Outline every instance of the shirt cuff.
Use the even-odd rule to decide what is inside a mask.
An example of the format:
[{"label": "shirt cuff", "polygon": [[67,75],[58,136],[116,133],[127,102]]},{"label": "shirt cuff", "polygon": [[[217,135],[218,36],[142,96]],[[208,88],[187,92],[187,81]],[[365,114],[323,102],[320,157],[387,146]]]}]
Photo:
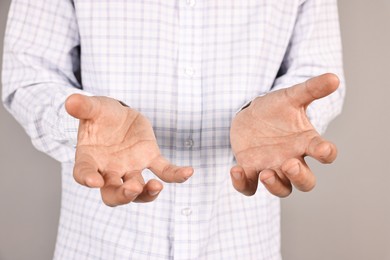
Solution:
[{"label": "shirt cuff", "polygon": [[246,102],[236,111],[235,115],[236,115],[240,112],[246,108],[250,106],[250,105],[253,101],[255,99],[259,97],[265,96],[267,94],[265,93],[263,94],[261,94],[257,96],[251,100]]},{"label": "shirt cuff", "polygon": [[77,145],[77,139],[79,123],[79,120],[75,118],[68,114],[65,108],[65,102],[68,97],[73,94],[80,94],[89,96],[93,96],[93,94],[84,91],[76,88],[65,88],[57,92],[53,99],[53,103],[54,107],[53,111],[57,120],[54,120],[55,124],[51,125],[50,129],[51,135],[54,140],[63,144],[74,149]]}]

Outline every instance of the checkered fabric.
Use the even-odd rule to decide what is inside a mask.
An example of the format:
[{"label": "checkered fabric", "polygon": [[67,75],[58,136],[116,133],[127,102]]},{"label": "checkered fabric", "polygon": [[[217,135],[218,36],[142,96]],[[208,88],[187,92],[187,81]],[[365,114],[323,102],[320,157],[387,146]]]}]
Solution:
[{"label": "checkered fabric", "polygon": [[[343,80],[342,61],[336,0],[69,0],[14,0],[11,6],[6,34],[3,67],[3,101],[6,107],[24,127],[36,147],[62,163],[62,193],[61,214],[54,259],[82,259],[280,259],[280,208],[278,198],[270,195],[261,184],[255,196],[249,197],[243,196],[232,188],[229,172],[234,160],[229,139],[230,124],[236,112],[243,104],[259,95],[304,81],[310,77],[327,72],[335,72]],[[65,112],[64,101],[71,94],[76,92],[91,95],[109,96],[120,100],[139,111],[151,120],[162,154],[177,165],[192,165],[195,169],[195,175],[184,184],[167,184],[155,202],[144,204],[130,204],[113,208],[107,207],[102,203],[99,191],[78,185],[73,179],[72,174],[78,122]],[[323,132],[330,121],[340,112],[344,94],[344,83],[335,94],[314,103],[309,107],[308,115],[319,132]],[[156,178],[149,170],[143,172],[145,179]]]}]

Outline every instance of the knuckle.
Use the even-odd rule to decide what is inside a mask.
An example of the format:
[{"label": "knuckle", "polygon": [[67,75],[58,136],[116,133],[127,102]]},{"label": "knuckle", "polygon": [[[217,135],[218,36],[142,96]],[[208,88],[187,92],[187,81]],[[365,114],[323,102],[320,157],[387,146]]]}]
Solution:
[{"label": "knuckle", "polygon": [[164,166],[162,170],[162,175],[165,177],[170,177],[172,175],[173,178],[175,173],[171,173],[170,169],[170,165],[168,164]]},{"label": "knuckle", "polygon": [[142,195],[143,190],[143,186],[141,185],[135,185],[133,188],[133,192],[135,195],[133,196],[138,197],[141,193]]}]

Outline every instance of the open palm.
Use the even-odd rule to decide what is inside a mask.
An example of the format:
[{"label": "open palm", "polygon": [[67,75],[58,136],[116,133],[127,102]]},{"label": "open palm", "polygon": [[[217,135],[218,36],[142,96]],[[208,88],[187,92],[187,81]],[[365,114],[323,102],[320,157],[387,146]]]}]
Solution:
[{"label": "open palm", "polygon": [[69,97],[66,102],[66,108],[69,114],[80,120],[74,170],[74,179],[84,186],[101,188],[102,199],[107,205],[114,206],[128,203],[132,201],[147,202],[155,199],[163,187],[159,181],[151,180],[145,184],[141,171],[147,168],[153,172],[162,180],[166,182],[185,182],[193,173],[192,167],[178,167],[173,165],[161,155],[151,124],[145,117],[135,110],[124,106],[114,99],[106,97],[90,97],[76,94]]},{"label": "open palm", "polygon": [[272,92],[264,96],[256,98],[249,107],[238,113],[232,122],[230,137],[233,151],[238,164],[231,169],[231,174],[234,187],[243,194],[252,195],[256,192],[259,178],[269,191],[275,195],[282,197],[288,196],[292,190],[292,185],[303,191],[310,191],[315,186],[315,177],[304,160],[304,156],[310,156],[323,163],[330,163],[335,160],[337,153],[335,145],[323,139],[313,127],[306,115],[306,108],[314,100],[327,96],[336,90],[339,84],[338,78],[332,74],[325,74],[292,87]]}]

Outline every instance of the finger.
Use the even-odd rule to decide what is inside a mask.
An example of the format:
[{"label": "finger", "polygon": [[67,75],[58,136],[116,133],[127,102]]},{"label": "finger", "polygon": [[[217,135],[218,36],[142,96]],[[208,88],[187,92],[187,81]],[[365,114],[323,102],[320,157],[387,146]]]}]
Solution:
[{"label": "finger", "polygon": [[168,160],[161,156],[158,156],[157,158],[153,160],[148,168],[154,173],[162,180],[166,182],[173,183],[171,182],[177,183],[181,183],[185,181],[192,176],[193,172],[193,168],[191,167],[179,167],[171,164]]},{"label": "finger", "polygon": [[65,107],[67,112],[72,116],[78,119],[91,119],[95,117],[99,112],[100,108],[100,101],[96,98],[83,95],[79,94],[73,94],[67,98],[65,102]]},{"label": "finger", "polygon": [[257,189],[258,183],[258,174],[257,170],[253,167],[248,167],[244,168],[238,165],[237,165],[233,167],[232,167],[230,173],[231,171],[231,175],[232,183],[235,189],[243,194],[247,196],[251,196],[255,194]]},{"label": "finger", "polygon": [[301,191],[307,192],[311,190],[315,187],[316,181],[315,175],[312,173],[310,169],[304,161],[301,161],[297,159],[290,159],[288,160],[282,164],[281,169],[282,173],[286,176],[297,189]]},{"label": "finger", "polygon": [[[119,174],[115,173],[105,173],[104,175],[105,185],[101,189],[101,194],[103,202],[107,205],[112,207],[120,205],[127,204],[135,200],[139,194],[143,191],[143,186],[144,186],[143,182],[138,179],[140,178],[129,178],[123,183],[122,179]],[[140,174],[142,173],[138,172],[133,174]]]},{"label": "finger", "polygon": [[320,136],[315,136],[310,142],[307,149],[306,154],[323,163],[331,163],[336,159],[337,155],[337,147],[332,143],[324,139]]},{"label": "finger", "polygon": [[310,79],[305,82],[286,89],[287,93],[295,102],[299,106],[308,106],[312,102],[317,99],[323,98],[323,97],[327,96],[335,91],[338,87],[340,82],[338,78],[335,74],[327,73]]},{"label": "finger", "polygon": [[156,199],[163,188],[163,186],[160,181],[154,180],[152,179],[145,184],[147,185],[144,185],[142,193],[138,195],[138,197],[133,201],[136,202],[150,202]]},{"label": "finger", "polygon": [[98,171],[98,169],[97,165],[91,157],[85,156],[79,156],[79,158],[76,157],[76,161],[74,167],[73,174],[74,178],[79,184],[92,188],[99,188],[103,186],[104,185],[104,181],[102,176],[101,175]]},{"label": "finger", "polygon": [[288,181],[283,181],[274,170],[270,169],[264,169],[260,174],[259,178],[261,182],[262,182],[269,192],[276,196],[283,198],[286,197],[291,194],[292,190],[292,186],[290,182]]}]

